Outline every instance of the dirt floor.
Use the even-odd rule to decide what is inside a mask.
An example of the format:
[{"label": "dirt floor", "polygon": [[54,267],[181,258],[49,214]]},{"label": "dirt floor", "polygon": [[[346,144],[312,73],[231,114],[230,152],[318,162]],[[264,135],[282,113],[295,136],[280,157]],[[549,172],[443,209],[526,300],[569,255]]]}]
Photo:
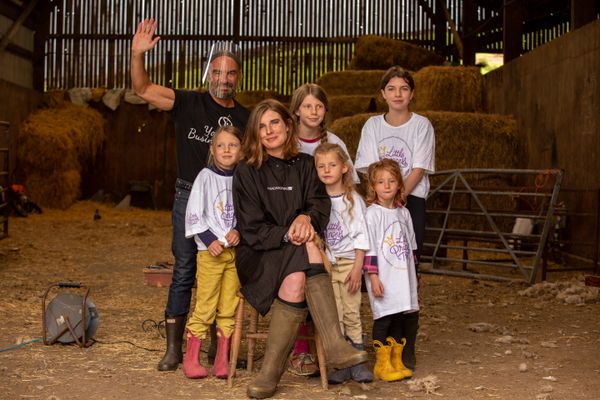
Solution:
[{"label": "dirt floor", "polygon": [[[228,389],[225,381],[212,378],[197,381],[186,379],[181,371],[161,373],[155,369],[165,343],[157,329],[142,329],[144,320],[161,321],[168,289],[143,285],[143,267],[161,261],[170,261],[170,213],[166,211],[120,210],[90,202],[80,202],[66,211],[46,210],[40,215],[9,219],[9,238],[0,241],[0,358],[0,399],[214,399],[245,398],[245,387],[253,375],[240,370],[233,389]],[[523,284],[488,282],[423,274],[421,281],[422,310],[418,346],[418,366],[413,380],[391,383],[377,382],[363,386],[351,383],[322,390],[318,378],[299,378],[285,373],[275,397],[281,399],[399,399],[408,398],[489,399],[600,399],[600,306],[598,292],[579,285],[583,276],[553,274],[551,284],[529,288]],[[49,282],[81,281],[91,288],[90,298],[98,308],[100,321],[95,344],[85,350],[73,345],[42,345],[41,300]],[[370,326],[366,297],[364,323]],[[94,209],[98,209],[102,219],[94,221]]]}]

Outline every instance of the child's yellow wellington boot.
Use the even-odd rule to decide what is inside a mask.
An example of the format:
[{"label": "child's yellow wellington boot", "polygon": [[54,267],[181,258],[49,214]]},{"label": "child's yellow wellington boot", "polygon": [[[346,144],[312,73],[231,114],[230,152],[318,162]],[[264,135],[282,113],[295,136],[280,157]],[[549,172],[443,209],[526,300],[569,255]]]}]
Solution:
[{"label": "child's yellow wellington boot", "polygon": [[402,337],[401,343],[397,343],[393,337],[387,337],[386,341],[391,348],[391,364],[394,370],[401,372],[403,374],[403,378],[408,378],[412,377],[412,371],[404,366],[402,359],[402,354],[406,339]]},{"label": "child's yellow wellington boot", "polygon": [[375,378],[388,382],[400,380],[404,378],[404,374],[402,372],[394,370],[390,360],[392,350],[391,346],[384,345],[379,340],[374,340],[373,345],[376,355],[376,360],[373,373]]}]

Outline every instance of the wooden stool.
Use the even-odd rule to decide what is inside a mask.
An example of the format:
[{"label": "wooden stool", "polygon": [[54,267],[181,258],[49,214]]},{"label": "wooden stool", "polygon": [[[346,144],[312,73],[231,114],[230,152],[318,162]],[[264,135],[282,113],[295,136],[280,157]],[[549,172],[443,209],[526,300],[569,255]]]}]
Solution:
[{"label": "wooden stool", "polygon": [[[249,326],[244,336],[242,332],[244,320],[244,312],[245,300],[242,294],[238,293],[239,298],[239,303],[236,310],[235,325],[231,341],[231,347],[228,376],[228,387],[232,388],[242,336],[247,339],[247,370],[251,372],[253,367],[254,349],[256,340],[267,340],[269,332],[258,332],[258,319],[259,313],[248,303],[250,309]],[[321,379],[321,384],[324,389],[328,389],[327,368],[325,355],[321,339],[315,326],[313,336],[298,336],[297,339],[313,340],[315,344]]]}]

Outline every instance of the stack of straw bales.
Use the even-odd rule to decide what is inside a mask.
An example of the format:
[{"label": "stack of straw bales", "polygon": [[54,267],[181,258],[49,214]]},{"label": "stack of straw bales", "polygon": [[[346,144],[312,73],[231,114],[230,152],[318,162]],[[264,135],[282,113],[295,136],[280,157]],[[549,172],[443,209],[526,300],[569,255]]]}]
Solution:
[{"label": "stack of straw bales", "polygon": [[[515,120],[510,116],[476,113],[427,111],[420,114],[428,118],[434,127],[436,140],[436,170],[468,168],[516,168],[523,164],[522,154],[517,139],[517,126]],[[361,133],[362,127],[369,117],[377,114],[359,114],[354,116],[341,118],[333,122],[329,128],[344,141],[352,158],[354,159]]]},{"label": "stack of straw bales", "polygon": [[65,103],[62,107],[38,110],[30,115],[21,125],[18,140],[18,152],[19,166],[25,178],[25,184],[30,197],[42,206],[65,209],[79,198],[82,167],[94,159],[104,140],[104,120],[100,113],[92,109]]},{"label": "stack of straw bales", "polygon": [[478,67],[429,66],[421,69],[413,75],[415,86],[415,95],[411,104],[411,109],[415,111],[446,111],[469,112],[480,112],[483,108],[482,104],[483,78]]},{"label": "stack of straw bales", "polygon": [[321,76],[316,83],[322,87],[326,91],[329,96],[338,95],[373,95],[378,92],[381,79],[385,71],[381,70],[356,71],[351,70],[336,72],[329,72]]},{"label": "stack of straw bales", "polygon": [[375,94],[373,95],[342,95],[328,96],[329,105],[328,115],[331,121],[344,117],[354,115],[358,113],[377,112],[383,112],[386,110],[386,106],[381,97]]},{"label": "stack of straw bales", "polygon": [[289,98],[281,95],[277,92],[273,91],[268,91],[244,91],[237,93],[235,98],[240,104],[249,109],[251,109],[258,103],[263,100],[268,99],[276,99],[281,102],[285,103],[289,101]]},{"label": "stack of straw bales", "polygon": [[369,35],[360,37],[355,46],[354,57],[351,62],[350,67],[352,69],[367,70],[386,69],[394,65],[399,65],[409,70],[414,71],[418,70],[426,66],[435,65],[441,65],[444,61],[443,57],[422,47],[406,42],[378,36]]}]

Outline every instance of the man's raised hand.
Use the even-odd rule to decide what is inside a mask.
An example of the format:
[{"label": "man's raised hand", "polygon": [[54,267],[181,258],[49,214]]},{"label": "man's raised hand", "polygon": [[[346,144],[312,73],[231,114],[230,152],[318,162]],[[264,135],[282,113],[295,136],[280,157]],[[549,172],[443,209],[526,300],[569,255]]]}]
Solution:
[{"label": "man's raised hand", "polygon": [[157,25],[157,21],[153,19],[145,19],[139,23],[137,30],[133,38],[132,43],[132,54],[142,54],[154,48],[155,44],[160,40],[160,36],[153,37],[156,30]]}]

